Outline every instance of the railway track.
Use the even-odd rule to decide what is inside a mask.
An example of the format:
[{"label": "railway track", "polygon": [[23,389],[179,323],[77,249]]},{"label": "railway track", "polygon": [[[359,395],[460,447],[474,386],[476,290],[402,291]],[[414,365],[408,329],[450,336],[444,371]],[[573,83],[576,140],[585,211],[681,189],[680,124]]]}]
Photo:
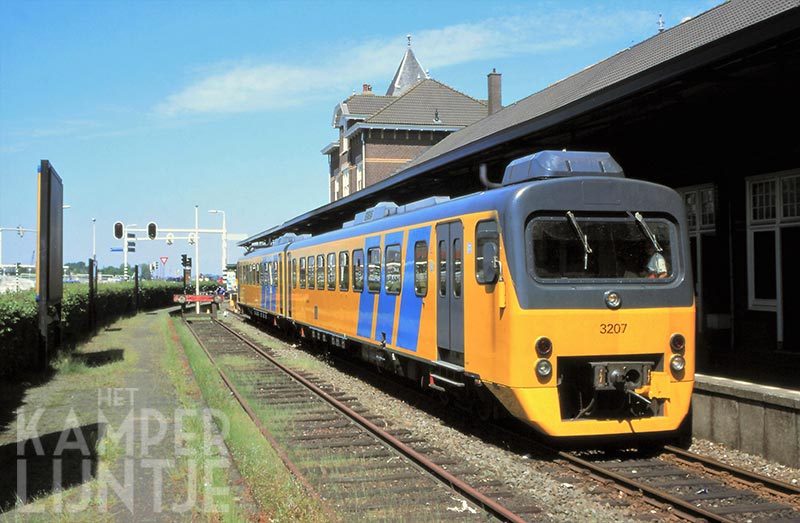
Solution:
[{"label": "railway track", "polygon": [[497,521],[524,522],[528,515],[536,514],[541,510],[528,502],[513,511],[496,500],[504,494],[495,490],[493,496],[484,492],[498,486],[483,482],[480,491],[456,475],[459,465],[446,459],[438,459],[412,448],[411,444],[423,444],[402,431],[394,431],[384,421],[371,417],[355,398],[326,386],[312,383],[308,376],[290,369],[278,361],[267,351],[221,323],[208,319],[187,320],[187,324],[231,391],[300,482],[326,507],[332,519],[343,521]]},{"label": "railway track", "polygon": [[[657,456],[645,456],[640,453],[619,453],[610,457],[602,453],[587,453],[560,451],[548,447],[526,435],[496,427],[499,442],[505,447],[509,444],[523,455],[532,451],[543,459],[560,461],[578,473],[591,476],[605,485],[609,492],[620,490],[630,494],[630,499],[640,498],[667,519],[716,522],[754,522],[800,523],[800,489],[796,486],[715,461],[679,448],[668,446]],[[419,394],[410,390],[409,394]]]},{"label": "railway track", "polygon": [[667,446],[659,456],[643,459],[636,456],[629,458],[615,458],[581,457],[578,453],[558,452],[559,456],[573,466],[614,482],[632,492],[640,492],[661,506],[688,520],[727,523],[754,523],[758,522],[783,523],[800,523],[800,488],[722,463],[675,447]]}]

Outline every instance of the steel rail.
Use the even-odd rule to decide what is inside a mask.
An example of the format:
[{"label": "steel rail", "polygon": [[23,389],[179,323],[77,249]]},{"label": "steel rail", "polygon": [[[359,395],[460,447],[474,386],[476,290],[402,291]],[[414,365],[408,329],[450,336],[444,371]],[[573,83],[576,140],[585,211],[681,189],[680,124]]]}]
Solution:
[{"label": "steel rail", "polygon": [[247,344],[256,352],[323,399],[335,408],[356,422],[375,436],[413,461],[418,465],[454,490],[496,517],[511,523],[527,523],[522,518],[431,461],[421,454],[402,442],[350,408],[299,374],[282,364],[249,340],[223,323],[216,322]]},{"label": "steel rail", "polygon": [[751,472],[741,468],[735,467],[713,459],[704,456],[689,452],[681,448],[667,445],[663,449],[686,461],[690,461],[701,464],[716,471],[727,473],[736,478],[752,483],[758,483],[777,492],[790,495],[800,495],[800,486],[796,486],[788,483]]},{"label": "steel rail", "polygon": [[259,417],[218,364],[198,334],[192,327],[190,322],[184,321],[188,328],[215,368],[222,379],[237,401],[263,435],[268,441],[289,471],[304,487],[320,505],[331,521],[341,521],[340,517],[334,513],[329,505],[316,490],[307,478],[290,458],[287,453],[261,421]]},{"label": "steel rail", "polygon": [[736,523],[735,521],[698,507],[691,503],[666,493],[660,490],[599,466],[591,462],[578,457],[568,452],[562,451],[558,451],[558,455],[562,458],[583,468],[590,470],[594,473],[602,476],[624,485],[629,488],[640,491],[657,500],[678,507],[683,511],[693,516],[705,518],[708,522],[729,523]]}]

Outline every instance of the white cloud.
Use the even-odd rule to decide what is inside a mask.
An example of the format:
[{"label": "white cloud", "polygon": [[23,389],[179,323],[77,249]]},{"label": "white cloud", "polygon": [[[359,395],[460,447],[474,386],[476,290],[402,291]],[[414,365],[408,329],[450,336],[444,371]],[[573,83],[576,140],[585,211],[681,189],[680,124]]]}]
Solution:
[{"label": "white cloud", "polygon": [[[344,95],[362,79],[391,76],[398,65],[402,50],[400,37],[363,40],[342,49],[331,49],[306,64],[294,65],[275,63],[226,65],[224,70],[209,74],[168,97],[155,108],[159,115],[171,117],[193,114],[236,113],[286,108],[303,104],[312,99],[337,93]],[[604,13],[584,11],[553,11],[549,14],[533,13],[419,31],[413,36],[412,46],[423,67],[433,69],[432,77],[437,77],[436,72],[444,68],[477,60],[554,52],[564,48],[588,46],[610,35],[618,35],[654,22],[642,13],[625,11]]]}]

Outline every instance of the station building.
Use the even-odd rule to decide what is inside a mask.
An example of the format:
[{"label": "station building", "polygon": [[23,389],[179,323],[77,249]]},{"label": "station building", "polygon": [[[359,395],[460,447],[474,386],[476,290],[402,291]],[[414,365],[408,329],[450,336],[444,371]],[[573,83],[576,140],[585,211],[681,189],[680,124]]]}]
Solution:
[{"label": "station building", "polygon": [[385,179],[404,167],[408,162],[449,135],[485,117],[488,109],[488,101],[475,99],[429,77],[413,53],[409,35],[407,49],[385,95],[374,94],[371,85],[364,83],[362,93],[354,94],[335,106],[332,124],[338,131],[338,138],[320,151],[329,158],[329,181],[330,201],[337,201]]}]

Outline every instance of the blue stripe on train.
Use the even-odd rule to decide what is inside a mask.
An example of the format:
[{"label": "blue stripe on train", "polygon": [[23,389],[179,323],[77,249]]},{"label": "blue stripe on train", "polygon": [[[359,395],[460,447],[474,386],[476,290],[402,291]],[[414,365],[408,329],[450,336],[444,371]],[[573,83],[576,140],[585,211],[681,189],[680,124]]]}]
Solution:
[{"label": "blue stripe on train", "polygon": [[[374,313],[375,313],[374,298],[374,294],[368,291],[366,281],[364,281],[364,288],[361,293],[359,305],[357,332],[358,337],[370,338]],[[373,236],[366,238],[363,256],[363,261],[364,265],[363,270],[364,279],[366,279],[368,273],[367,266],[368,262],[367,258],[368,250],[373,247],[380,246],[380,236]]]},{"label": "blue stripe on train", "polygon": [[378,301],[378,315],[374,337],[375,341],[382,341],[385,333],[385,340],[387,344],[393,344],[393,328],[397,299],[398,295],[391,295],[386,293],[386,284],[385,280],[386,268],[385,254],[386,246],[393,245],[402,245],[403,236],[403,232],[394,232],[396,233],[387,234],[385,238],[383,253],[384,257],[381,275],[381,280],[380,293]]},{"label": "blue stripe on train", "polygon": [[[423,298],[415,294],[415,243],[419,241],[425,241],[427,246],[430,242],[431,226],[410,230],[406,244],[406,255],[404,263],[400,313],[397,337],[397,347],[416,352],[418,344]],[[429,270],[425,261],[425,271]]]}]

